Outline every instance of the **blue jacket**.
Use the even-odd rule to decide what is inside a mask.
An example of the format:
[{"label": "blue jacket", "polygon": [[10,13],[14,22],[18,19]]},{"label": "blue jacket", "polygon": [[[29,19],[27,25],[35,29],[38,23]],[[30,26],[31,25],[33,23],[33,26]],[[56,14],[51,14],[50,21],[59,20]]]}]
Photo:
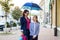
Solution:
[{"label": "blue jacket", "polygon": [[27,22],[25,18],[26,17],[21,17],[20,20],[21,26],[21,30],[26,30]]},{"label": "blue jacket", "polygon": [[39,33],[39,31],[40,23],[36,23],[32,22],[31,24],[30,22],[30,35],[32,36],[40,34]]}]

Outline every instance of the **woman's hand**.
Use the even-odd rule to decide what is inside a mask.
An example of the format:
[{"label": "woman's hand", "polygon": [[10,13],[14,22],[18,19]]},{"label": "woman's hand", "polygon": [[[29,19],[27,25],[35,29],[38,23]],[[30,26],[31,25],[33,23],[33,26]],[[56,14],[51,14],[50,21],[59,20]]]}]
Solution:
[{"label": "woman's hand", "polygon": [[23,32],[23,30],[20,31]]}]

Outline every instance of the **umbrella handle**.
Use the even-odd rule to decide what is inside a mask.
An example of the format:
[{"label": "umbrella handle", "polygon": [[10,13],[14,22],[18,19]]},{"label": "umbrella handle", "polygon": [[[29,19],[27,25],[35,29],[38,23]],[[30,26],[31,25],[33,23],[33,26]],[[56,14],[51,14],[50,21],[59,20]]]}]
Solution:
[{"label": "umbrella handle", "polygon": [[31,22],[31,16],[30,18],[30,24]]}]

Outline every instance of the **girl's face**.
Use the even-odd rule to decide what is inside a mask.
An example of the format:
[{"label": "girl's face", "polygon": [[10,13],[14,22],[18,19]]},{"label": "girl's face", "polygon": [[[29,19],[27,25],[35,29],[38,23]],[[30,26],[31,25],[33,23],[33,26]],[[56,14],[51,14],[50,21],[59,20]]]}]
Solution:
[{"label": "girl's face", "polygon": [[26,11],[25,16],[28,16],[29,14],[29,12],[27,12]]},{"label": "girl's face", "polygon": [[33,18],[33,22],[34,20],[36,22],[37,19],[35,15]]}]

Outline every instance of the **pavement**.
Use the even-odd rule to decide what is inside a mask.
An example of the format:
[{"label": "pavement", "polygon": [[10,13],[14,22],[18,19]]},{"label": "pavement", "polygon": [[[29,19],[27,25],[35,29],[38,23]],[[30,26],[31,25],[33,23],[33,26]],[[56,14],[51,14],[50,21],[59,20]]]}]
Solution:
[{"label": "pavement", "polygon": [[[39,36],[38,40],[60,40],[60,36],[55,37],[54,34],[54,30],[53,29],[41,27],[40,30]],[[5,35],[0,35],[0,40],[19,40],[19,38],[21,34],[20,30],[14,30],[10,32],[13,34]]]}]

